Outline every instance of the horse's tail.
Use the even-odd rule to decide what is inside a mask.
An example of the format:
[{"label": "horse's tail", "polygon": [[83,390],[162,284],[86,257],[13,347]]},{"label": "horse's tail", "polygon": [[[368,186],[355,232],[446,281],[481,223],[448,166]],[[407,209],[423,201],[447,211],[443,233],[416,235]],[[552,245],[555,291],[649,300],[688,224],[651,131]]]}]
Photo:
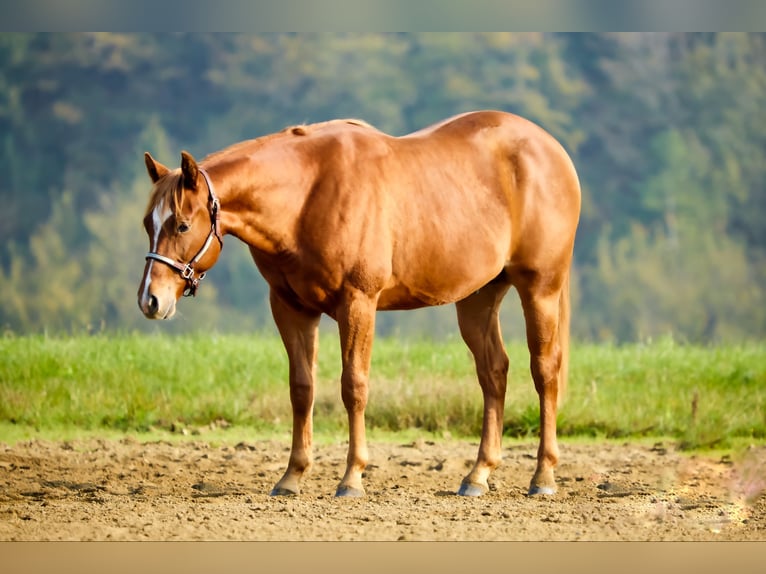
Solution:
[{"label": "horse's tail", "polygon": [[559,343],[561,354],[561,359],[558,382],[558,405],[562,404],[566,394],[568,381],[570,330],[571,305],[570,298],[570,284],[571,268],[567,273],[565,281],[561,291],[559,305],[559,323],[558,327]]}]

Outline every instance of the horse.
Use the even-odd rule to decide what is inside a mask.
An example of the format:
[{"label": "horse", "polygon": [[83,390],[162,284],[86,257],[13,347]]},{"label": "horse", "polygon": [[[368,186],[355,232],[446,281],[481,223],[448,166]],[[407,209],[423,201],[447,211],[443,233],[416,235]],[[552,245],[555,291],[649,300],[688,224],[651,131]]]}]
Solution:
[{"label": "horse", "polygon": [[301,478],[312,465],[312,425],[320,317],[324,314],[337,321],[342,359],[341,398],[347,412],[349,439],[345,471],[335,496],[364,496],[363,473],[369,459],[364,422],[377,310],[404,310],[455,303],[460,334],[473,357],[483,399],[483,423],[476,462],[460,484],[456,494],[479,497],[489,491],[488,478],[501,461],[504,404],[509,364],[499,325],[499,306],[511,286],[517,290],[523,310],[532,379],[539,398],[540,427],[536,466],[527,495],[552,495],[557,491],[554,473],[559,457],[556,429],[557,408],[567,382],[570,314],[570,273],[582,194],[574,164],[562,145],[539,125],[511,113],[491,110],[463,113],[407,135],[393,137],[358,119],[341,119],[291,127],[214,152],[198,163],[190,153],[182,150],[180,168],[170,169],[145,152],[144,159],[153,186],[143,222],[150,246],[138,292],[138,306],[148,319],[172,318],[181,295],[194,295],[207,271],[218,261],[226,234],[245,242],[268,287],[271,312],[289,359],[289,393],[292,410],[292,441],[287,469],[271,491],[271,495],[299,495]]}]

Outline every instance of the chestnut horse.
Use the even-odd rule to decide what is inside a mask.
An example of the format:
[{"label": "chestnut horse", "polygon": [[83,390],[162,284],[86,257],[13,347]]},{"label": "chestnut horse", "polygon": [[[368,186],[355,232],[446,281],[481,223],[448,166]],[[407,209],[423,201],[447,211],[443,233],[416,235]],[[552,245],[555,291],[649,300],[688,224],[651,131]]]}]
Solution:
[{"label": "chestnut horse", "polygon": [[532,375],[540,404],[540,442],[529,494],[554,494],[554,470],[559,454],[556,435],[557,403],[566,385],[570,315],[569,300],[570,268],[582,197],[574,165],[561,145],[542,128],[518,116],[493,110],[462,114],[409,135],[394,138],[358,120],[338,120],[291,128],[214,152],[198,164],[190,154],[182,151],[181,168],[172,170],[145,154],[146,166],[154,186],[143,223],[151,243],[138,293],[138,306],[148,319],[169,319],[181,294],[193,295],[206,271],[215,264],[227,233],[246,243],[258,268],[269,285],[272,314],[289,357],[289,387],[293,415],[292,444],[287,470],[271,492],[275,495],[299,494],[301,478],[312,463],[312,421],[319,321],[323,312],[338,322],[342,356],[341,397],[348,414],[349,442],[346,469],[337,489],[337,496],[363,496],[362,474],[368,461],[364,419],[377,310],[397,310],[455,303],[461,335],[473,355],[484,402],[482,431],[477,459],[457,493],[476,497],[488,491],[488,475],[500,464],[504,405],[509,363],[499,326],[499,307],[510,286],[517,288],[523,308]]}]

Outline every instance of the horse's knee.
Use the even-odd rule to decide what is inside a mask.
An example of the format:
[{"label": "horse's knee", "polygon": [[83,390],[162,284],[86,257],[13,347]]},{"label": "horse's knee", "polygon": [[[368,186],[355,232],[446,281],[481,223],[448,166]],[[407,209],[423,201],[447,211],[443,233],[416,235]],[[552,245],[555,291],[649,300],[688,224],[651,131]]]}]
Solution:
[{"label": "horse's knee", "polygon": [[357,412],[364,411],[366,407],[368,398],[368,384],[366,379],[348,377],[344,377],[342,381],[341,397],[345,407],[348,412]]},{"label": "horse's knee", "polygon": [[306,379],[299,379],[298,378],[290,380],[290,398],[294,412],[303,413],[310,411],[313,406],[314,394],[313,381]]}]

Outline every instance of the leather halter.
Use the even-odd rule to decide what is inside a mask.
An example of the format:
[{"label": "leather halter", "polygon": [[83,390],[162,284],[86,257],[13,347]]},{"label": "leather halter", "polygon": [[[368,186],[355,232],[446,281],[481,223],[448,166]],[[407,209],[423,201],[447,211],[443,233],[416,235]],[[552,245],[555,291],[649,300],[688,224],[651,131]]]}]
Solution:
[{"label": "leather halter", "polygon": [[196,273],[194,267],[203,257],[211,245],[213,238],[217,238],[222,248],[223,241],[220,229],[220,202],[214,192],[213,186],[206,170],[199,168],[200,172],[205,180],[209,193],[211,224],[211,229],[203,245],[190,262],[185,264],[155,252],[148,252],[145,258],[155,260],[165,264],[177,270],[186,282],[186,287],[183,293],[185,297],[196,295],[196,291],[201,280],[205,277],[206,273]]}]

